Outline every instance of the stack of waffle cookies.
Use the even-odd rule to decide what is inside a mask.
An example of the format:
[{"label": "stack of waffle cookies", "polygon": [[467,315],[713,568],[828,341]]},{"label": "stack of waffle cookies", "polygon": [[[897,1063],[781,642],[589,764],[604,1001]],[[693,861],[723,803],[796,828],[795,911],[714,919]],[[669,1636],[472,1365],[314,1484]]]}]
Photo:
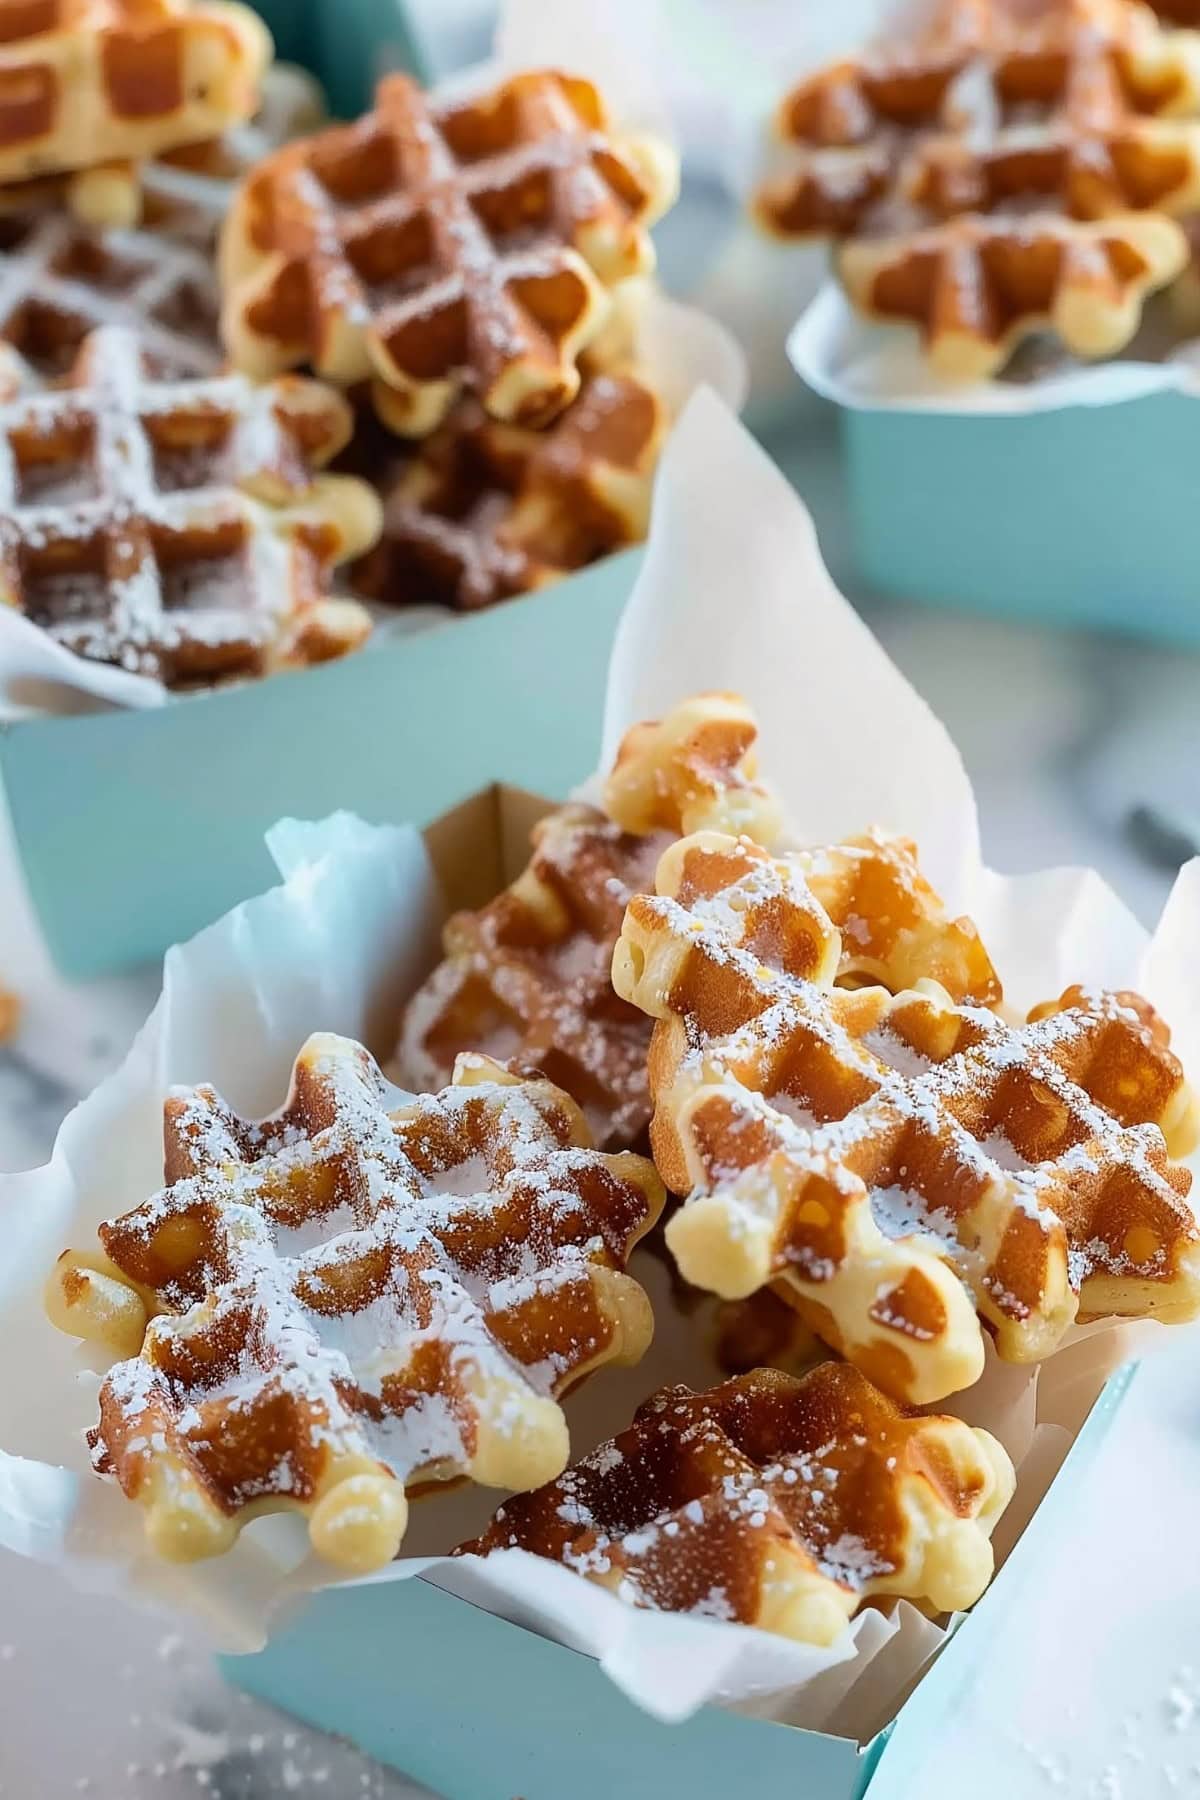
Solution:
[{"label": "stack of waffle cookies", "polygon": [[[974,1604],[992,1576],[991,1532],[1014,1490],[1014,1467],[995,1438],[955,1416],[955,1396],[980,1379],[987,1343],[1002,1360],[1033,1365],[1058,1350],[1081,1319],[1186,1320],[1200,1314],[1200,1235],[1183,1160],[1200,1138],[1200,1112],[1158,1014],[1139,996],[1074,987],[1017,1018],[972,921],[950,915],[922,873],[913,844],[877,829],[832,845],[798,842],[756,768],[756,723],[737,696],[705,694],[628,733],[597,805],[570,804],[541,820],[524,873],[479,911],[450,918],[441,961],[407,1005],[388,1076],[358,1044],[319,1035],[301,1051],[286,1106],[264,1122],[242,1120],[208,1087],[174,1090],[165,1103],[165,1186],[62,1255],[46,1290],[52,1322],[111,1358],[90,1440],[94,1466],[143,1509],[150,1547],[174,1561],[221,1555],[260,1513],[299,1512],[317,1553],[344,1571],[376,1569],[400,1550],[413,1497],[465,1479],[512,1492],[463,1554],[535,1553],[639,1607],[727,1619],[816,1644],[832,1644],[861,1606],[908,1598],[936,1615]],[[702,1387],[715,1357],[727,1377],[705,1391],[649,1383],[629,1427],[571,1462],[572,1386],[646,1354],[655,1322],[637,1259],[650,1250],[676,1267],[674,1297]]]},{"label": "stack of waffle cookies", "polygon": [[[649,228],[675,196],[674,157],[658,141],[619,130],[591,82],[554,71],[527,71],[445,104],[401,74],[381,80],[372,109],[352,125],[326,125],[322,95],[303,72],[270,64],[271,43],[257,15],[233,0],[0,0],[0,484],[0,596],[72,653],[183,687],[309,664],[360,646],[383,608],[429,603],[470,610],[535,589],[643,537],[666,413],[662,395],[637,358],[637,314],[654,263]],[[291,434],[282,478],[277,443],[301,398],[314,426]]]},{"label": "stack of waffle cookies", "polygon": [[1197,315],[1191,245],[1200,211],[1200,34],[1184,8],[1151,8],[1134,0],[943,0],[919,34],[837,62],[807,76],[787,93],[776,112],[777,167],[761,184],[752,202],[758,221],[779,240],[831,244],[836,272],[851,303],[867,318],[916,330],[931,369],[948,380],[967,381],[1000,374],[1027,339],[1048,339],[1075,356],[1094,359],[1121,353],[1138,332],[1149,297],[1170,288],[1177,323]]}]

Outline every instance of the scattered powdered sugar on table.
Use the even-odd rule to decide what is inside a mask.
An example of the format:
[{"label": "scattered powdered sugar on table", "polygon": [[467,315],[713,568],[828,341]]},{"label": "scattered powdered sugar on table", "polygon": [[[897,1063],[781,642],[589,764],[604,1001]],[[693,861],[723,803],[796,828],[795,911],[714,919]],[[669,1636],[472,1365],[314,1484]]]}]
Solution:
[{"label": "scattered powdered sugar on table", "polygon": [[1194,1671],[1190,1666],[1184,1665],[1179,1669],[1175,1680],[1167,1691],[1166,1706],[1172,1730],[1178,1733],[1188,1732],[1200,1725],[1200,1692]]}]

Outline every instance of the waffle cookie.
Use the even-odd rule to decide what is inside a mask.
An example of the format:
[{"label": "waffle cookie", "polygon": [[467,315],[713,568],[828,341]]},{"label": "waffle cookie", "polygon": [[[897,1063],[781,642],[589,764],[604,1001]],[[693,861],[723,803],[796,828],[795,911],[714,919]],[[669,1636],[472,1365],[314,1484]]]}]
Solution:
[{"label": "waffle cookie", "polygon": [[973,922],[966,917],[949,918],[938,895],[921,872],[915,843],[876,829],[855,840],[792,852],[808,887],[842,937],[837,982],[842,987],[879,985],[895,994],[924,980],[936,981],[956,1001],[992,1007],[1002,1000],[1001,982]]},{"label": "waffle cookie", "polygon": [[[444,931],[445,958],[407,1008],[396,1058],[399,1079],[418,1089],[435,1088],[448,1078],[457,1053],[473,1047],[543,1069],[582,1105],[599,1144],[620,1147],[636,1141],[652,1114],[645,1066],[652,1024],[611,989],[612,960],[627,903],[634,894],[650,892],[661,853],[698,821],[774,835],[781,822],[779,803],[757,774],[757,725],[744,699],[714,692],[684,701],[661,720],[643,722],[626,733],[603,791],[603,810],[573,804],[549,815],[535,830],[531,862],[517,881],[479,912],[455,914]],[[850,988],[870,981],[898,989],[923,976],[938,979],[956,999],[992,1006],[1001,998],[1000,982],[970,920],[950,918],[921,874],[913,845],[875,832],[866,838],[799,852],[823,903],[844,935],[837,982]]]},{"label": "waffle cookie", "polygon": [[604,788],[604,809],[624,830],[643,835],[663,829],[678,837],[706,827],[752,834],[769,843],[782,825],[779,804],[769,788],[757,780],[757,722],[740,695],[714,692],[695,696],[678,704],[664,719],[638,723],[625,734]]},{"label": "waffle cookie", "polygon": [[300,1053],[284,1111],[257,1125],[236,1117],[211,1089],[174,1090],[165,1107],[165,1188],[142,1206],[100,1226],[100,1253],[65,1253],[51,1278],[46,1301],[54,1324],[126,1356],[106,1375],[91,1441],[95,1466],[145,1509],[149,1543],[168,1560],[193,1560],[227,1551],[250,1518],[282,1509],[305,1514],[314,1550],[346,1571],[373,1569],[396,1556],[406,1527],[406,1488],[461,1478],[517,1490],[555,1477],[568,1457],[567,1427],[555,1397],[603,1363],[637,1361],[649,1343],[653,1323],[643,1290],[622,1272],[630,1249],[661,1211],[663,1191],[648,1161],[594,1152],[578,1108],[549,1082],[522,1080],[482,1056],[463,1058],[443,1093],[417,1098],[389,1088],[368,1053],[347,1039],[315,1035]]},{"label": "waffle cookie", "polygon": [[579,395],[553,423],[540,432],[492,420],[475,399],[465,398],[427,440],[404,451],[387,433],[367,431],[352,453],[357,467],[373,454],[384,516],[381,540],[353,572],[354,587],[369,598],[395,604],[440,604],[471,611],[544,586],[611,553],[643,540],[648,528],[652,479],[668,421],[660,398],[645,377],[630,370],[586,375]]},{"label": "waffle cookie", "polygon": [[871,226],[882,202],[917,201],[939,212],[961,212],[1056,195],[1073,216],[1094,217],[1145,207],[1185,212],[1194,206],[1200,139],[1200,36],[1163,31],[1145,8],[1128,0],[1069,0],[1023,12],[998,0],[951,0],[925,36],[896,48],[838,62],[804,78],[782,101],[775,119],[775,135],[791,154],[786,168],[763,183],[755,198],[756,215],[770,233],[788,239],[854,235]]},{"label": "waffle cookie", "polygon": [[172,686],[327,660],[359,645],[371,627],[360,605],[328,597],[332,567],[367,546],[379,523],[376,497],[359,481],[314,473],[341,447],[350,428],[350,411],[339,394],[294,376],[258,389],[236,374],[191,381],[154,380],[136,334],[107,326],[88,337],[65,384],[10,397],[0,408],[0,597],[80,656],[157,677]]},{"label": "waffle cookie", "polygon": [[675,168],[664,146],[615,133],[597,90],[588,82],[547,71],[514,76],[489,93],[449,102],[434,102],[404,75],[382,80],[373,111],[351,126],[333,128],[267,157],[242,186],[223,243],[226,340],[235,364],[258,376],[306,362],[343,385],[375,378],[391,390],[389,422],[421,437],[440,424],[464,389],[474,392],[490,415],[536,427],[558,414],[579,390],[578,355],[603,324],[608,308],[606,288],[653,266],[648,227],[674,196]]},{"label": "waffle cookie", "polygon": [[1188,265],[1188,243],[1177,221],[1148,212],[1090,224],[1047,214],[1020,219],[966,215],[915,233],[845,242],[837,254],[837,269],[848,296],[865,316],[883,323],[901,323],[916,327],[932,368],[950,380],[982,379],[998,372],[1021,342],[1038,331],[1053,330],[1071,353],[1091,359],[1117,353],[1129,342],[1140,322],[1145,298],[1173,281]]},{"label": "waffle cookie", "polygon": [[259,82],[272,54],[270,37],[254,10],[231,0],[0,0],[0,182],[8,183],[150,156],[170,147],[212,137],[255,112]]},{"label": "waffle cookie", "polygon": [[[733,795],[736,817],[744,816],[749,795],[765,806],[765,791],[752,783],[756,726],[745,703],[733,695],[708,695],[686,702],[661,723],[635,728],[621,746],[602,810],[571,804],[550,814],[534,830],[531,862],[514,883],[477,913],[458,913],[448,921],[443,938],[445,958],[406,1008],[396,1059],[399,1080],[421,1091],[441,1086],[459,1052],[473,1048],[543,1070],[582,1105],[598,1144],[625,1147],[644,1133],[651,1112],[646,1072],[650,1027],[643,1014],[612,992],[611,960],[628,899],[651,888],[659,857],[682,827],[679,805],[717,810],[723,791]],[[654,818],[627,808],[659,776],[665,788],[654,800]]]},{"label": "waffle cookie", "polygon": [[1200,194],[1200,34],[1167,31],[1135,0],[1067,0],[1031,10],[995,0],[949,0],[924,38],[831,66],[806,78],[783,100],[776,123],[788,164],[760,186],[754,211],[769,232],[784,239],[824,239],[841,246],[835,265],[851,301],[871,318],[915,323],[938,372],[957,380],[994,374],[1025,336],[1054,330],[1070,351],[1089,358],[1122,349],[1136,331],[1146,296],[1172,279],[1182,265],[1180,235],[1164,215],[1190,215]]},{"label": "waffle cookie", "polygon": [[149,364],[159,376],[213,375],[224,361],[219,341],[220,298],[210,249],[168,229],[89,230],[52,205],[36,204],[30,199],[23,209],[0,214],[0,340],[12,346],[39,377],[51,381],[68,374],[87,336],[102,325],[134,328]]},{"label": "waffle cookie", "polygon": [[457,1553],[479,1555],[515,1547],[561,1563],[635,1606],[749,1624],[801,1642],[829,1645],[870,1596],[905,1596],[945,1613],[971,1606],[986,1588],[994,1567],[989,1535],[1012,1495],[1015,1474],[997,1440],[948,1416],[920,1416],[894,1405],[853,1368],[829,1363],[798,1379],[761,1368],[699,1395],[682,1386],[663,1389],[640,1407],[631,1426],[542,1489],[505,1502],[484,1534]]},{"label": "waffle cookie", "polygon": [[472,1045],[493,1056],[543,1071],[578,1101],[598,1144],[627,1145],[643,1133],[651,1113],[645,1067],[649,1034],[644,1017],[612,992],[611,960],[628,899],[651,886],[658,858],[670,840],[666,833],[642,837],[623,832],[595,808],[571,804],[550,814],[534,828],[531,860],[518,879],[478,912],[459,912],[449,919],[442,935],[445,958],[407,1006],[397,1053],[398,1079],[420,1091],[439,1087],[460,1052]]},{"label": "waffle cookie", "polygon": [[1197,1143],[1197,1108],[1160,1020],[1135,996],[1071,990],[1019,1027],[978,1006],[957,1005],[933,982],[893,997],[883,988],[834,990],[842,942],[794,859],[775,858],[747,841],[706,832],[670,847],[659,866],[656,895],[632,899],[613,962],[616,991],[657,1020],[649,1059],[654,1157],[669,1188],[689,1197],[666,1231],[685,1279],[733,1301],[773,1283],[817,1332],[891,1394],[918,1404],[943,1398],[977,1379],[984,1355],[977,1309],[1006,1359],[1030,1362],[1051,1353],[1077,1316],[1111,1315],[1181,1320],[1200,1312],[1200,1229],[1187,1199],[1191,1174],[1174,1160]]}]

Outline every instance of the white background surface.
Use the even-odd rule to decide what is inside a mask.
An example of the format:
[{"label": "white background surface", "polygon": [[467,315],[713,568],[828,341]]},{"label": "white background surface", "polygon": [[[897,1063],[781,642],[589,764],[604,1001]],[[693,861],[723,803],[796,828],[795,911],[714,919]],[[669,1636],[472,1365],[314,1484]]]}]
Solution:
[{"label": "white background surface", "polygon": [[[1011,1626],[997,1632],[974,1682],[928,1746],[927,1764],[897,1787],[885,1755],[871,1800],[979,1800],[1152,1800],[1200,1791],[1200,1558],[1196,1545],[1200,1472],[1200,1342],[1189,1332],[1143,1371],[1087,1485],[1051,1567],[1033,1567]],[[993,864],[1013,869],[1071,860],[1095,863],[1145,919],[1153,918],[1171,877],[1138,855],[1125,822],[1138,801],[1184,812],[1192,798],[1200,715],[1200,662],[1184,655],[1040,633],[892,607],[870,615],[893,654],[944,717],[963,750],[980,798],[985,847]],[[54,1800],[85,1792],[110,1800],[208,1793],[220,1800],[257,1800],[280,1794],[413,1795],[411,1786],[221,1687],[202,1652],[148,1619],[70,1591],[58,1578],[8,1558],[0,1562],[0,1796]],[[27,1023],[14,1050],[0,1054],[0,1164],[15,1168],[43,1157],[63,1110],[114,1063],[155,994],[154,975],[68,991],[47,970],[5,845],[0,848],[0,974],[27,996]],[[843,542],[829,437],[819,436],[790,459],[837,565]]]}]

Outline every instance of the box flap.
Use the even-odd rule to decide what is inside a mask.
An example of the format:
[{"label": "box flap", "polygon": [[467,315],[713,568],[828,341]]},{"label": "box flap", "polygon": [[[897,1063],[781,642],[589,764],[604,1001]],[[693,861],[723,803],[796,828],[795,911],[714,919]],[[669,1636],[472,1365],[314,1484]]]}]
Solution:
[{"label": "box flap", "polygon": [[447,901],[447,910],[478,909],[516,878],[529,862],[531,828],[557,804],[552,800],[505,784],[494,784],[473,795],[429,824],[423,834],[434,870]]},{"label": "box flap", "polygon": [[501,785],[497,791],[500,857],[504,884],[514,881],[529,862],[531,833],[535,825],[556,806],[556,802],[517,787]]}]

